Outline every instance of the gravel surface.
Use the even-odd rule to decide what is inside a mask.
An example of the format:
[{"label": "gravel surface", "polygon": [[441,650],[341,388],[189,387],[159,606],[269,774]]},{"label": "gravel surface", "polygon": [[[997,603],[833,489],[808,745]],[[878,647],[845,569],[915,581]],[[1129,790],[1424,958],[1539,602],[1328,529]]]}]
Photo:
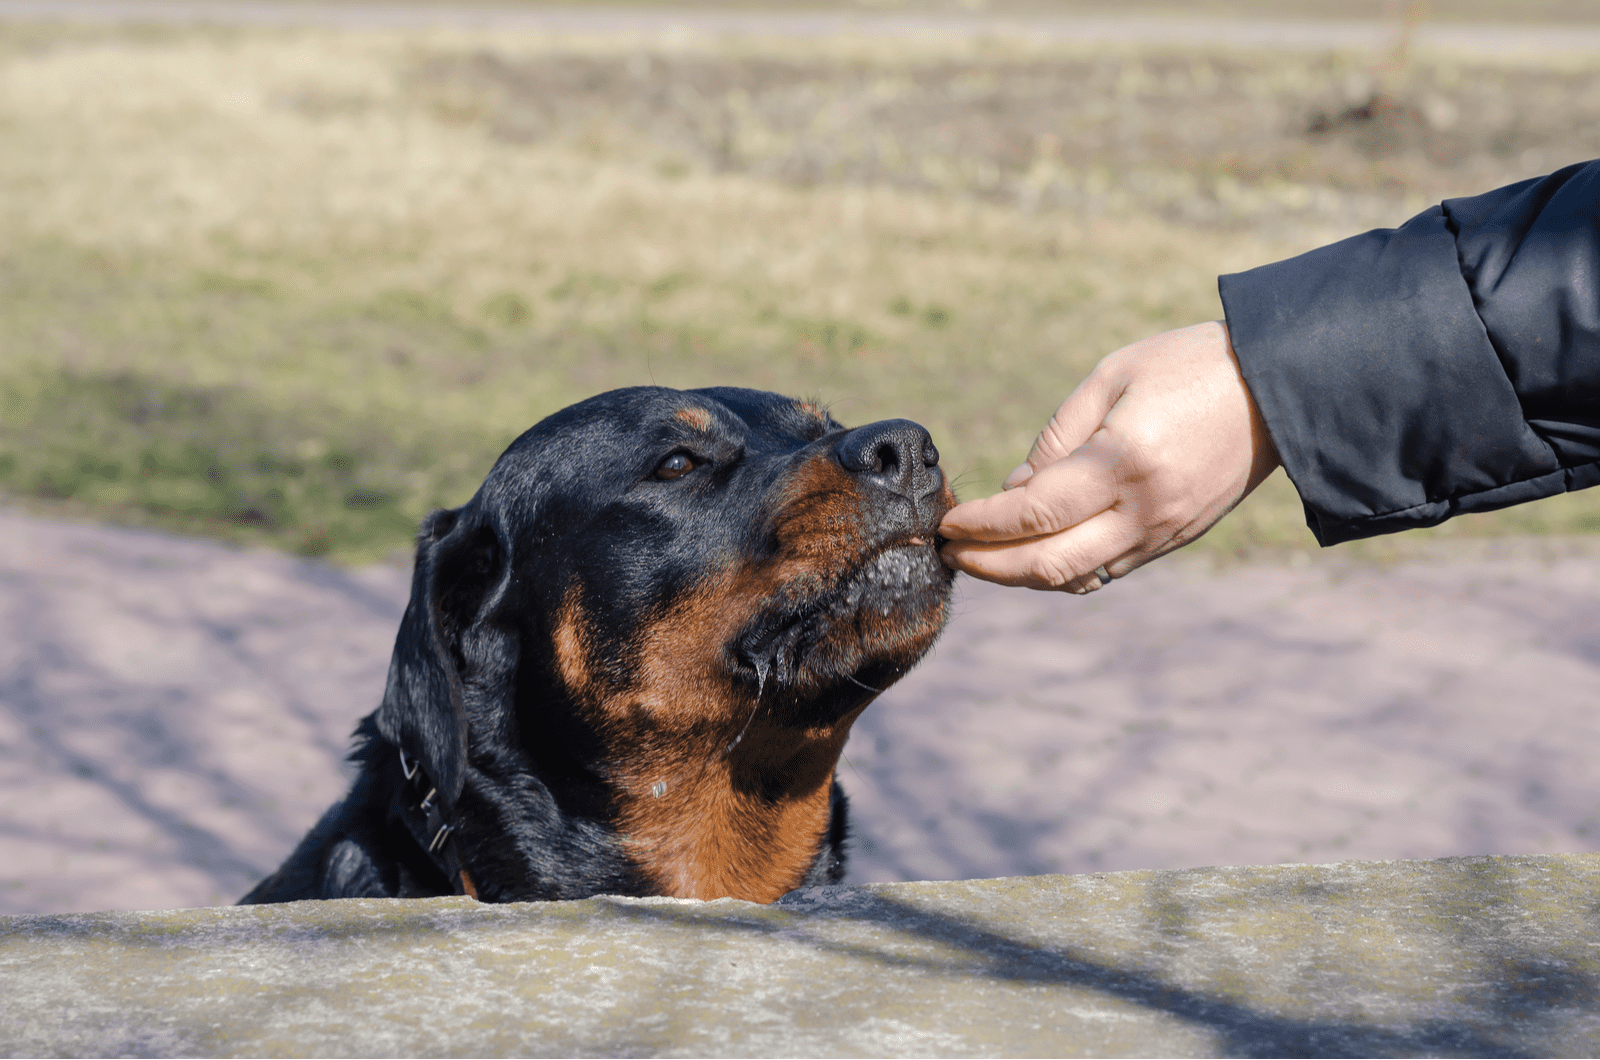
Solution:
[{"label": "gravel surface", "polygon": [[[1600,849],[1600,710],[1600,555],[1531,545],[1514,557],[1443,558],[1379,568],[1327,555],[1310,564],[1212,569],[1172,558],[1084,599],[960,583],[957,615],[933,656],[868,711],[850,741],[841,775],[855,803],[854,881]],[[147,532],[0,515],[0,913],[152,908],[231,902],[277,863],[348,781],[342,758],[353,722],[377,703],[409,576],[400,566],[355,570]]]}]

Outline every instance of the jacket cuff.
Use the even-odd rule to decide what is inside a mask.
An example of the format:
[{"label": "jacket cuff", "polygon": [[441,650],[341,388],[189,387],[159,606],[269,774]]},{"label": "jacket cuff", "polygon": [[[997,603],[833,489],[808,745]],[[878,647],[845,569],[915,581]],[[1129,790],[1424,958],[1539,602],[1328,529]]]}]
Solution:
[{"label": "jacket cuff", "polygon": [[[1245,380],[1305,506],[1308,526],[1323,545],[1438,523],[1461,511],[1513,504],[1538,479],[1562,471],[1551,449],[1525,423],[1519,401],[1477,314],[1442,210],[1435,206],[1396,230],[1375,230],[1263,268],[1218,278],[1231,340]],[[1500,498],[1508,483],[1527,483],[1516,499]]]}]

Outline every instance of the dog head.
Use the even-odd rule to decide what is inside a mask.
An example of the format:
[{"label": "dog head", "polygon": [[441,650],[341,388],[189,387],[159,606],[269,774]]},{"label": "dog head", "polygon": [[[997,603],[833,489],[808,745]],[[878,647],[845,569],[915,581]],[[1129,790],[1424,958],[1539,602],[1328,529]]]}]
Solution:
[{"label": "dog head", "polygon": [[904,419],[848,430],[815,405],[751,390],[639,388],[609,392],[556,413],[516,439],[466,506],[430,516],[420,534],[412,596],[398,636],[385,697],[374,721],[384,738],[420,760],[451,812],[471,778],[521,771],[545,787],[561,810],[608,834],[657,893],[771,900],[799,883],[823,839],[833,770],[851,724],[865,706],[928,651],[945,621],[952,575],[938,560],[936,527],[955,501],[926,430]]}]

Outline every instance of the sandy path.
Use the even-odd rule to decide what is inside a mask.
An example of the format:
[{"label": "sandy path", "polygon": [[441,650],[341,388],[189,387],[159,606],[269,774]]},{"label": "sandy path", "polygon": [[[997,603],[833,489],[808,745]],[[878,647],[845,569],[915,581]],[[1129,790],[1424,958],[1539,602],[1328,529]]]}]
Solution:
[{"label": "sandy path", "polygon": [[[933,657],[868,711],[849,746],[842,776],[856,803],[857,880],[1250,863],[1600,849],[1600,767],[1590,764],[1600,730],[1600,559],[1417,562],[1388,570],[1340,562],[1223,571],[1170,560],[1084,600],[963,584],[958,614]],[[159,907],[231,901],[277,862],[345,783],[340,760],[351,725],[377,701],[408,574],[384,567],[348,572],[288,557],[141,532],[44,521],[0,511],[0,913]]]}]

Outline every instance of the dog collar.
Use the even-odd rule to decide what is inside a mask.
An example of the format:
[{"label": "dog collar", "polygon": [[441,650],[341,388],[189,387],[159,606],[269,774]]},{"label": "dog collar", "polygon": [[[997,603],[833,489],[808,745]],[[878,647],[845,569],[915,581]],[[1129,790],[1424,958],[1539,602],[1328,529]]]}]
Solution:
[{"label": "dog collar", "polygon": [[[409,791],[401,794],[402,818],[413,838],[451,882],[455,894],[469,896],[476,900],[478,896],[474,882],[462,862],[455,839],[456,826],[448,819],[435,799],[438,793],[418,761],[409,757],[403,749],[398,749],[399,761]],[[408,796],[413,793],[424,793],[414,805]]]}]

